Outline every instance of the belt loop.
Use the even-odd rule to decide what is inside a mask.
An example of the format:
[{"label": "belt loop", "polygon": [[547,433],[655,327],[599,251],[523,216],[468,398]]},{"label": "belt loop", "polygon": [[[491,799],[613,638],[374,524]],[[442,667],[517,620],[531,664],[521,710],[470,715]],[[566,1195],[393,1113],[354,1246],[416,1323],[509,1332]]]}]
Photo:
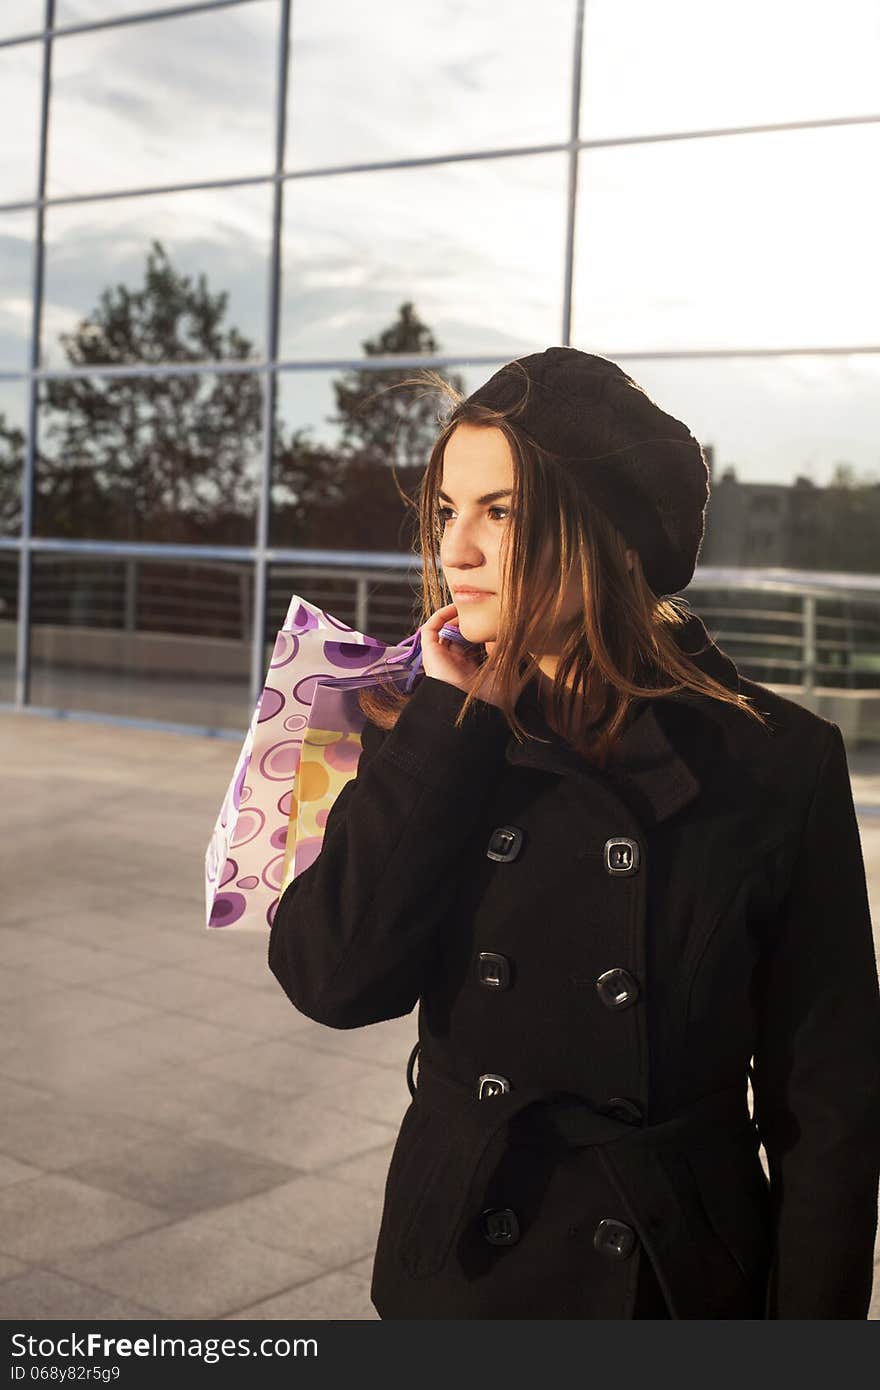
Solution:
[{"label": "belt loop", "polygon": [[415,1098],[416,1092],[416,1088],[413,1083],[413,1074],[414,1064],[421,1044],[418,1040],[412,1049],[408,1060],[406,1077],[408,1088],[413,1099]]}]

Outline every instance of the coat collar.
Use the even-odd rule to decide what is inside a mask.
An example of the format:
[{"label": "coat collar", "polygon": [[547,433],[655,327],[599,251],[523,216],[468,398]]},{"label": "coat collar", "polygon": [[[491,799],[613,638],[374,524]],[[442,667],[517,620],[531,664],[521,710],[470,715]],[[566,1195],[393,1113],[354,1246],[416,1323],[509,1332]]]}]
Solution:
[{"label": "coat collar", "polygon": [[[638,701],[633,717],[622,734],[615,759],[605,772],[593,768],[546,722],[538,697],[538,680],[534,677],[524,688],[517,703],[517,716],[539,737],[520,743],[513,733],[506,747],[506,760],[511,764],[555,772],[576,779],[608,779],[633,801],[638,815],[650,823],[665,820],[693,801],[701,791],[699,746],[717,746],[719,728],[728,742],[738,734],[731,721],[744,725],[749,717],[711,697],[688,691]],[[677,644],[701,668],[736,693],[740,690],[740,677],[734,662],[711,639],[701,619],[693,612],[675,632]],[[686,715],[690,709],[699,715],[696,723]],[[669,711],[669,702],[674,702],[677,711]]]}]

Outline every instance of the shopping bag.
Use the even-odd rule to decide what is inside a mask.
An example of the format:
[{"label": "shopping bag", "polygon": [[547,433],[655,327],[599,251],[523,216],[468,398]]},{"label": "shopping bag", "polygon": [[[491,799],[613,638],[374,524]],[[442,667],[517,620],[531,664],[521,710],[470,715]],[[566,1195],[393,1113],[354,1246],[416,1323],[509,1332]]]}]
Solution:
[{"label": "shopping bag", "polygon": [[284,890],[320,853],[328,811],[344,786],[356,773],[365,718],[357,702],[358,689],[390,681],[409,691],[422,673],[420,634],[418,630],[397,645],[387,645],[357,631],[295,594],[276,639],[268,672],[205,853],[206,928],[267,933]]}]

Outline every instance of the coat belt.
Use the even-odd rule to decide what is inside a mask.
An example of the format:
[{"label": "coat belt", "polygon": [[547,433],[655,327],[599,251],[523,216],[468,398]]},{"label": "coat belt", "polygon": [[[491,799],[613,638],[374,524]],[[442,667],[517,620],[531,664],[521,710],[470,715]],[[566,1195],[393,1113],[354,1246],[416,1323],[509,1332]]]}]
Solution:
[{"label": "coat belt", "polygon": [[530,1132],[566,1149],[595,1148],[602,1167],[653,1263],[673,1317],[711,1316],[697,1242],[682,1238],[682,1199],[663,1160],[664,1152],[695,1146],[721,1147],[740,1137],[758,1146],[757,1134],[747,1106],[745,1081],[703,1095],[666,1120],[639,1126],[598,1111],[579,1093],[544,1087],[524,1087],[478,1099],[477,1090],[449,1075],[426,1058],[420,1059],[414,1102],[445,1120],[439,1164],[426,1173],[424,1197],[401,1242],[401,1255],[416,1276],[437,1272],[445,1262],[462,1217],[503,1154],[510,1120],[532,1106],[537,1108],[526,1120]]}]

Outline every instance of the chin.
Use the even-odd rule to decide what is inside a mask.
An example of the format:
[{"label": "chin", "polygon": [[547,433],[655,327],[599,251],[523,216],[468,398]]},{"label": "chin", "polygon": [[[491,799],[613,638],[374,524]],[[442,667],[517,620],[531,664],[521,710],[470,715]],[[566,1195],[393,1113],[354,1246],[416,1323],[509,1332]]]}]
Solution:
[{"label": "chin", "polygon": [[459,611],[458,616],[458,623],[459,629],[463,636],[472,642],[483,643],[496,640],[496,624],[479,618],[475,615],[469,615],[465,612]]}]

